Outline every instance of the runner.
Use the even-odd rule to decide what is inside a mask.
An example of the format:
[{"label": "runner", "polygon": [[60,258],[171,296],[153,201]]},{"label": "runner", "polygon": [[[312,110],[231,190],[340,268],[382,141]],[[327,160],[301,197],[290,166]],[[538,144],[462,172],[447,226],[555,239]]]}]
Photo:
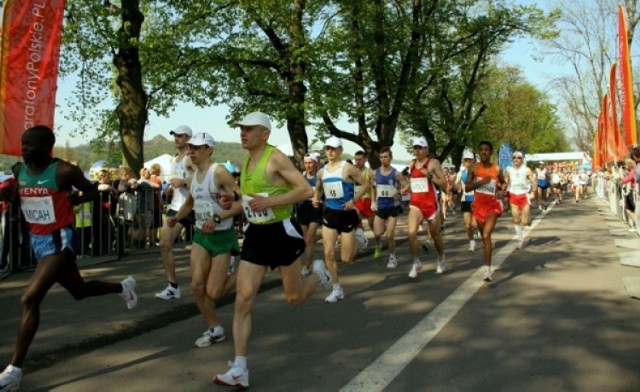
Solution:
[{"label": "runner", "polygon": [[413,141],[413,151],[415,158],[411,163],[409,171],[410,183],[403,189],[403,193],[411,192],[410,206],[408,218],[408,236],[413,263],[408,278],[416,278],[423,267],[422,263],[419,258],[419,248],[417,235],[420,226],[423,221],[428,221],[429,231],[438,255],[436,273],[440,274],[444,272],[446,268],[444,245],[440,230],[441,216],[435,185],[441,188],[446,187],[447,181],[442,171],[439,160],[429,157],[428,143],[424,137],[415,137]]},{"label": "runner", "polygon": [[533,191],[535,192],[536,182],[533,172],[524,164],[524,154],[519,151],[515,151],[512,155],[513,165],[507,168],[505,174],[505,178],[508,188],[508,198],[515,229],[518,239],[518,249],[522,249],[524,246],[523,225],[527,227],[530,223],[530,204],[528,195],[530,186],[528,180],[534,187]]},{"label": "runner", "polygon": [[167,218],[167,226],[172,229],[195,210],[195,230],[190,257],[192,280],[191,284],[196,304],[209,327],[194,343],[196,347],[206,347],[226,339],[223,327],[220,324],[215,311],[215,301],[224,295],[236,283],[235,274],[228,276],[231,255],[239,255],[239,245],[233,225],[233,218],[242,211],[239,199],[226,211],[218,204],[221,193],[237,195],[239,189],[230,172],[222,165],[213,162],[211,158],[214,148],[214,140],[208,133],[198,132],[188,141],[190,161],[196,166],[196,171],[190,180],[190,187],[183,205],[174,216]]},{"label": "runner", "polygon": [[537,198],[538,209],[541,211],[547,208],[547,202],[549,189],[550,185],[549,178],[549,172],[543,161],[538,162],[538,168],[536,168],[536,174],[538,191],[536,192]]},{"label": "runner", "polygon": [[457,175],[454,184],[460,191],[461,195],[461,210],[463,216],[467,237],[469,240],[469,252],[473,252],[476,248],[475,233],[477,229],[477,224],[474,219],[471,206],[474,198],[474,191],[466,191],[466,181],[468,177],[469,167],[473,164],[474,158],[474,154],[466,150],[463,154],[463,165]]},{"label": "runner", "polygon": [[[297,205],[297,214],[298,222],[302,229],[306,247],[305,253],[303,259],[302,275],[307,276],[311,274],[315,244],[317,240],[317,231],[322,219],[322,206],[313,207],[313,197],[305,200],[301,203]],[[304,157],[304,164],[305,170],[303,175],[313,191],[316,185],[319,156],[315,153],[307,153]]]},{"label": "runner", "polygon": [[373,257],[378,258],[381,253],[381,236],[386,233],[389,252],[389,259],[386,267],[392,269],[397,268],[395,230],[397,222],[397,218],[402,212],[399,199],[398,186],[402,187],[406,187],[406,181],[404,177],[401,173],[391,166],[392,156],[392,150],[388,147],[383,147],[379,153],[379,157],[381,165],[374,173],[372,180],[372,192],[373,197],[372,208],[375,212],[373,230],[376,243]]},{"label": "runner", "polygon": [[[351,263],[355,255],[355,231],[360,220],[355,207],[356,203],[368,192],[369,184],[365,182],[360,172],[356,167],[341,159],[343,151],[342,140],[332,135],[325,143],[325,147],[328,163],[318,172],[313,204],[318,207],[323,194],[326,206],[323,217],[322,235],[325,263],[330,273],[333,284],[333,290],[324,300],[328,303],[334,303],[345,298],[344,291],[339,281],[337,261],[335,255],[335,247],[336,239],[340,236],[341,261],[347,263]],[[355,184],[362,185],[357,194],[354,192]]]},{"label": "runner", "polygon": [[[167,213],[167,219],[175,216],[185,202],[188,193],[187,184],[193,172],[193,167],[188,157],[189,153],[188,142],[192,135],[192,129],[183,124],[169,133],[174,137],[174,143],[178,151],[177,155],[172,159],[171,168],[170,182],[166,192],[171,198],[169,210]],[[155,298],[163,300],[178,299],[181,297],[181,291],[177,281],[175,266],[175,260],[173,252],[173,247],[176,240],[184,228],[190,231],[192,222],[189,216],[186,216],[170,228],[167,224],[161,229],[159,245],[161,258],[167,279],[168,283],[166,288],[162,291],[155,294]]]},{"label": "runner", "polygon": [[268,268],[279,270],[287,300],[294,306],[302,303],[320,284],[324,286],[330,284],[330,277],[322,261],[314,262],[312,275],[302,278],[300,258],[306,248],[301,228],[291,220],[293,205],[310,197],[312,192],[304,178],[288,157],[267,142],[272,129],[269,117],[263,113],[254,112],[245,116],[241,122],[236,123],[233,127],[239,127],[242,146],[247,150],[241,167],[240,187],[242,194],[242,207],[248,223],[245,229],[240,263],[237,269],[237,281],[233,329],[235,358],[227,372],[214,376],[214,382],[220,385],[249,387],[249,373],[247,365],[248,344],[252,328],[252,309],[257,294]]},{"label": "runner", "polygon": [[22,153],[25,164],[19,164],[14,167],[15,186],[3,188],[0,192],[0,200],[4,201],[19,197],[22,211],[30,230],[31,247],[38,263],[21,300],[23,309],[14,352],[11,362],[0,375],[0,391],[13,391],[18,390],[22,375],[22,368],[25,357],[39,327],[40,306],[50,288],[57,282],[64,287],[76,300],[118,292],[126,302],[128,309],[133,309],[137,303],[137,296],[135,292],[136,281],[131,275],[118,284],[99,281],[84,281],[75,262],[76,256],[73,250],[73,242],[74,206],[90,201],[97,196],[97,190],[84,176],[83,172],[76,166],[50,156],[56,141],[53,131],[45,126],[36,126],[26,130],[21,137]]},{"label": "runner", "polygon": [[[355,235],[359,245],[359,250],[365,250],[368,246],[368,240],[364,232],[364,228],[362,222],[363,217],[367,220],[369,228],[373,231],[374,217],[375,215],[371,208],[372,198],[370,191],[364,193],[362,198],[356,201],[355,206],[359,216],[360,221],[357,229]],[[360,172],[364,181],[368,184],[370,184],[372,180],[372,170],[366,166],[367,160],[364,151],[360,150],[354,154],[354,165]],[[360,189],[360,185],[354,183],[354,193],[358,194]]]},{"label": "runner", "polygon": [[488,282],[492,282],[492,274],[491,265],[493,246],[491,235],[497,221],[498,217],[502,214],[504,209],[500,200],[497,199],[497,194],[504,181],[501,169],[498,165],[490,161],[493,150],[492,144],[486,140],[479,143],[479,153],[480,161],[469,168],[469,173],[466,184],[466,190],[475,190],[474,199],[472,206],[472,210],[482,236],[483,242],[483,251],[485,270],[484,281]]}]

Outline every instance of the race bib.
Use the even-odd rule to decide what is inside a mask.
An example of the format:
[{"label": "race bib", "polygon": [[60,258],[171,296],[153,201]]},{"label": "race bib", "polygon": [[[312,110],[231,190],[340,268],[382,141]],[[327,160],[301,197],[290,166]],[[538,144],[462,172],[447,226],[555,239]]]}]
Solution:
[{"label": "race bib", "polygon": [[[495,195],[496,193],[496,181],[492,179],[489,183],[481,185],[476,189],[476,193],[479,193],[491,195]],[[483,178],[478,177],[478,180],[481,180]]]},{"label": "race bib", "polygon": [[196,221],[203,222],[207,220],[212,218],[214,214],[213,209],[213,203],[209,201],[203,200],[195,200],[194,206],[194,210],[195,216]]},{"label": "race bib", "polygon": [[30,197],[21,199],[21,208],[24,214],[25,220],[30,223],[37,224],[52,224],[56,222],[55,212],[52,198],[48,195],[43,197]]},{"label": "race bib", "polygon": [[386,198],[395,197],[397,193],[397,190],[395,186],[387,184],[378,184],[376,187],[376,193],[377,197],[382,197]]},{"label": "race bib", "polygon": [[[242,198],[242,205],[244,214],[247,220],[252,223],[257,223],[266,222],[276,218],[271,208],[265,210],[257,212],[253,210],[249,207],[249,203],[253,198],[249,196],[243,195]],[[261,193],[257,194],[264,197],[268,197],[268,193]]]},{"label": "race bib", "polygon": [[411,192],[414,193],[422,193],[429,192],[429,180],[425,177],[422,177],[418,178],[411,178],[410,180],[411,188]]},{"label": "race bib", "polygon": [[334,182],[323,182],[323,188],[326,199],[339,199],[344,197],[344,192],[341,180]]}]

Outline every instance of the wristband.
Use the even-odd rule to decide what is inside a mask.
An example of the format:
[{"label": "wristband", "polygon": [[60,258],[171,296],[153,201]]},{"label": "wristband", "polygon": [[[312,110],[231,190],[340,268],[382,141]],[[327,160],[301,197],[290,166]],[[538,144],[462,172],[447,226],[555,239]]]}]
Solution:
[{"label": "wristband", "polygon": [[222,220],[220,216],[218,214],[214,214],[213,217],[214,222],[218,225],[220,224]]}]

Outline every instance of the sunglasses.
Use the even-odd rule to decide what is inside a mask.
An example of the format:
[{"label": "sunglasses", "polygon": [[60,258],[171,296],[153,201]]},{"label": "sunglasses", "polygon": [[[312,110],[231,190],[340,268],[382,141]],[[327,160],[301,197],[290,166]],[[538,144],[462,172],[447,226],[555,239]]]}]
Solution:
[{"label": "sunglasses", "polygon": [[513,160],[518,159],[520,159],[521,161],[522,157],[518,156],[513,156],[512,158]]}]

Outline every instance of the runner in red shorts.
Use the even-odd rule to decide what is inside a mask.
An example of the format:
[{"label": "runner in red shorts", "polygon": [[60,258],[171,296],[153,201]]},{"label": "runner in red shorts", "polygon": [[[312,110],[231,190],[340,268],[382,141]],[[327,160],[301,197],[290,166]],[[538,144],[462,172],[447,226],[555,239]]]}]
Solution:
[{"label": "runner in red shorts", "polygon": [[522,249],[524,246],[523,225],[528,226],[530,222],[530,208],[529,195],[530,187],[533,186],[533,192],[536,193],[536,178],[533,173],[527,166],[523,164],[524,158],[523,152],[515,151],[512,156],[513,166],[506,169],[505,174],[505,179],[508,185],[509,199],[515,230],[518,237],[518,249]]},{"label": "runner in red shorts", "polygon": [[493,147],[491,143],[487,141],[483,141],[479,143],[478,152],[481,160],[469,168],[469,173],[465,187],[467,191],[475,190],[474,199],[472,206],[473,214],[476,220],[483,239],[484,260],[485,270],[484,280],[488,283],[492,281],[491,263],[493,247],[491,235],[499,216],[503,213],[504,209],[501,201],[497,199],[497,193],[502,190],[504,182],[502,171],[498,165],[490,161],[491,155],[493,151]]},{"label": "runner in red shorts", "polygon": [[410,248],[413,260],[412,268],[409,274],[409,278],[416,278],[423,265],[419,258],[419,248],[417,238],[417,232],[423,220],[429,221],[429,228],[438,256],[436,273],[443,273],[445,269],[445,263],[444,246],[440,231],[440,209],[434,184],[443,189],[447,186],[447,182],[439,161],[435,159],[429,158],[428,143],[424,137],[416,137],[413,142],[413,151],[415,158],[411,163],[409,169],[410,183],[401,191],[405,194],[411,190],[410,205],[408,219],[408,233]]}]

